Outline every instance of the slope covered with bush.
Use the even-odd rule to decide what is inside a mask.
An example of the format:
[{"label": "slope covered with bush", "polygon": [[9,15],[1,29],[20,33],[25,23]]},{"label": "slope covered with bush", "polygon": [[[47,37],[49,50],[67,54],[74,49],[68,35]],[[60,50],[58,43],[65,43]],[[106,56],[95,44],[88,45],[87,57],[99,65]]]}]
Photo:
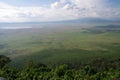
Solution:
[{"label": "slope covered with bush", "polygon": [[[120,76],[120,58],[112,60],[100,59],[93,60],[93,61],[88,64],[80,63],[76,65],[77,64],[65,64],[57,66],[50,67],[44,64],[38,63],[40,64],[36,64],[31,61],[26,64],[23,69],[18,70],[7,65],[7,64],[10,60],[9,58],[1,55],[0,58],[0,65],[3,65],[0,69],[0,77],[6,78],[8,80],[119,80]],[[4,61],[4,64],[3,63]]]}]

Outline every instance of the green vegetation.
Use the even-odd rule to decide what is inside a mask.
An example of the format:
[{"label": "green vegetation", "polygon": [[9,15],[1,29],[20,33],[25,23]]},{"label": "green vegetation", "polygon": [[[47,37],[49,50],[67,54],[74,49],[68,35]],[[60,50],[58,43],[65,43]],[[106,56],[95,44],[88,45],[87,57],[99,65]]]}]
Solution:
[{"label": "green vegetation", "polygon": [[102,33],[111,32],[120,33],[120,25],[108,25],[106,26],[96,26],[92,28],[88,28],[86,32],[89,32],[98,34]]},{"label": "green vegetation", "polygon": [[53,26],[42,28],[25,29],[21,30],[0,30],[0,79],[5,78],[8,80],[119,80],[120,78],[120,26],[118,25],[99,26],[93,27],[89,27],[81,26],[81,28],[78,24],[78,26],[63,26],[55,27]]},{"label": "green vegetation", "polygon": [[[107,28],[101,27],[99,30],[101,33],[97,34],[93,31],[90,30],[97,29],[95,28],[90,28],[85,26],[81,26],[81,28],[78,24],[78,26],[71,26],[49,27],[41,28],[37,28],[21,30],[9,30],[1,31],[0,33],[3,35],[0,35],[0,54],[3,55],[9,56],[12,60],[13,61],[9,64],[13,67],[21,68],[23,66],[29,61],[31,60],[35,63],[39,63],[40,62],[45,64],[49,66],[54,66],[66,63],[73,64],[79,64],[79,62],[88,63],[93,60],[99,58],[104,58],[112,60],[113,59],[120,57],[120,53],[119,55],[120,49],[120,34],[118,31],[116,32],[115,30],[119,30],[119,28],[118,26],[114,29],[110,27],[109,29],[112,29],[112,31],[108,31],[108,25]],[[106,32],[101,32],[104,30]],[[98,30],[99,25],[97,28]]]},{"label": "green vegetation", "polygon": [[[31,61],[25,65],[23,69],[19,70],[12,68],[8,67],[10,66],[5,65],[1,68],[0,69],[0,77],[3,77],[7,79],[8,80],[119,80],[120,78],[120,58],[117,59],[111,60],[110,61],[106,59],[97,59],[88,64],[79,64],[76,68],[76,65],[65,64],[54,67],[55,68],[47,67],[46,65],[39,63],[41,64],[35,64]],[[0,63],[1,62],[2,62],[1,60],[3,59],[0,59]],[[1,65],[2,65],[1,63],[0,64]],[[6,60],[6,57],[5,58]]]},{"label": "green vegetation", "polygon": [[0,68],[4,67],[6,64],[10,62],[10,59],[7,57],[3,55],[0,55]]}]

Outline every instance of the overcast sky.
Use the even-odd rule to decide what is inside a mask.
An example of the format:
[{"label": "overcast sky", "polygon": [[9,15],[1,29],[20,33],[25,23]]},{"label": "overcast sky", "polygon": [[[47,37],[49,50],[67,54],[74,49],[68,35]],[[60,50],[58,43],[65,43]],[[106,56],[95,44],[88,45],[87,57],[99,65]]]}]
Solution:
[{"label": "overcast sky", "polygon": [[76,19],[89,18],[95,18],[112,19],[120,19],[120,0],[0,0],[0,22],[34,22],[53,21],[70,20]]}]

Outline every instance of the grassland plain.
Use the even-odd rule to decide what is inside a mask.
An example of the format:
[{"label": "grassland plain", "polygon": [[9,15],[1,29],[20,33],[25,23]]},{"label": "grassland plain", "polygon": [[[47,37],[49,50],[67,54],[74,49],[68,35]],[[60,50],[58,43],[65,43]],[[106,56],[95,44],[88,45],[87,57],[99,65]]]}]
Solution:
[{"label": "grassland plain", "polygon": [[110,31],[98,34],[90,32],[86,32],[86,30],[84,27],[80,27],[76,26],[77,27],[72,26],[70,27],[57,27],[39,29],[37,28],[33,29],[17,30],[5,31],[1,31],[0,40],[0,54],[3,54],[10,57],[12,60],[12,62],[10,64],[15,67],[22,67],[20,66],[27,64],[25,63],[31,60],[38,63],[39,62],[49,65],[56,65],[66,63],[73,63],[88,62],[94,59],[99,58],[105,58],[112,59],[120,57],[120,32],[114,32]]}]

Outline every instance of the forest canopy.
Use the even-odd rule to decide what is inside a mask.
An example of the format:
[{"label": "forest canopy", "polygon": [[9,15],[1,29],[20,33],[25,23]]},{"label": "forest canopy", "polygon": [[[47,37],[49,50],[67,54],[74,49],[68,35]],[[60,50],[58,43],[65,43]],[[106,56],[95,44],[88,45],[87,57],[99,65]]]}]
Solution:
[{"label": "forest canopy", "polygon": [[75,65],[71,64],[63,64],[58,66],[50,67],[44,64],[40,63],[34,63],[31,61],[26,64],[23,69],[17,69],[12,67],[8,65],[7,64],[11,61],[10,58],[2,55],[0,55],[0,79],[5,80],[119,80],[120,78],[120,58],[112,60],[102,59],[97,59],[92,61],[91,63],[87,64],[82,64],[80,63],[79,65],[73,64]]}]

